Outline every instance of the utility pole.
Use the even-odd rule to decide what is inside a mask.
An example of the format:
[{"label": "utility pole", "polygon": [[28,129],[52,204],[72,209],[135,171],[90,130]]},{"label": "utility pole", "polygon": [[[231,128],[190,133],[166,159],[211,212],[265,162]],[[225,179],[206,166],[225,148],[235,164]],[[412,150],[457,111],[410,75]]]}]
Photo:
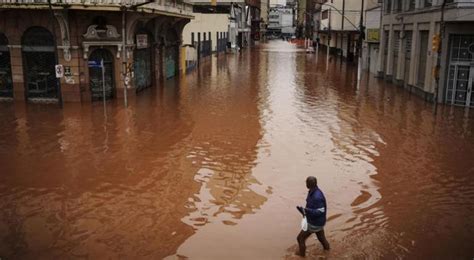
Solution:
[{"label": "utility pole", "polygon": [[436,116],[437,112],[438,100],[438,96],[440,81],[439,83],[440,78],[440,74],[439,76],[440,71],[442,46],[442,42],[444,37],[444,13],[446,2],[446,0],[443,0],[441,7],[440,29],[439,35],[439,37],[437,49],[437,57],[435,71],[435,79],[434,100],[434,113]]},{"label": "utility pole", "polygon": [[358,49],[359,53],[358,67],[358,76],[357,80],[359,81],[361,80],[362,68],[362,48],[363,40],[365,37],[365,32],[363,24],[364,4],[364,0],[362,0],[361,3],[360,17],[359,26],[359,30]]}]

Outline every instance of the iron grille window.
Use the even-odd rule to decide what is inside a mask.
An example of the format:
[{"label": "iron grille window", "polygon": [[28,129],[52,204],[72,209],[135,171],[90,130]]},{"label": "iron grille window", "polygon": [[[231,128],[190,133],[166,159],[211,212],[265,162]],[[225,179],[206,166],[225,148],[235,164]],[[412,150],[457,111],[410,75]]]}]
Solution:
[{"label": "iron grille window", "polygon": [[474,62],[474,36],[468,35],[455,35],[451,36],[451,56],[450,58],[452,62]]},{"label": "iron grille window", "polygon": [[474,47],[474,35],[450,35],[450,42],[449,46],[450,50],[450,56],[448,68],[448,77],[446,91],[446,102],[455,105],[467,106],[474,107],[474,86],[473,77]]}]

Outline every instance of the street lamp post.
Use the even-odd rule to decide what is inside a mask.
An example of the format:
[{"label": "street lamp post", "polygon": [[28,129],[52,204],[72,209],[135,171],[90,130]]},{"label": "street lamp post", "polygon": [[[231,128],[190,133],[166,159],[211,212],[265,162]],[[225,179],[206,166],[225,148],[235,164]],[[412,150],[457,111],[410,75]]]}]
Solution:
[{"label": "street lamp post", "polygon": [[435,80],[434,101],[434,113],[436,116],[437,112],[438,100],[438,96],[440,81],[439,83],[440,78],[439,71],[440,73],[441,56],[441,52],[442,52],[441,48],[444,35],[445,26],[444,21],[444,12],[446,4],[446,0],[443,0],[441,7],[440,29],[439,36],[440,37],[439,42],[437,48],[437,55],[435,71]]},{"label": "street lamp post", "polygon": [[[50,21],[52,28],[53,39],[54,51],[55,62],[57,66],[59,63],[58,55],[57,40],[55,28],[54,16],[54,12],[52,8],[52,5],[51,0],[48,0],[48,4],[50,13]],[[56,78],[55,83],[56,81],[56,86],[58,98],[59,107],[63,109],[62,91],[61,89],[60,78]]]}]

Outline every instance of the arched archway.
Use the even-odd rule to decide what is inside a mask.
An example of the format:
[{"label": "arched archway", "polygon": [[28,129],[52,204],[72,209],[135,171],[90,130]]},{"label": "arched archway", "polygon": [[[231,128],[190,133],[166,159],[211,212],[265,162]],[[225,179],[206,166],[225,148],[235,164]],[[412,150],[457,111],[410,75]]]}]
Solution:
[{"label": "arched archway", "polygon": [[50,31],[42,27],[31,27],[22,35],[22,50],[26,98],[58,98],[57,80],[55,76],[55,67],[54,38]]},{"label": "arched archway", "polygon": [[8,46],[8,39],[4,34],[0,32],[0,97],[13,97],[13,84],[12,80],[11,67],[10,54]]},{"label": "arched archway", "polygon": [[[93,51],[89,57],[89,80],[91,95],[93,101],[98,100],[102,100],[104,96],[104,86],[105,88],[105,98],[110,99],[114,97],[115,93],[115,87],[114,68],[114,58],[111,52],[106,49],[101,48]],[[104,81],[102,75],[102,68],[98,66],[103,60],[104,66]]]},{"label": "arched archway", "polygon": [[134,51],[134,77],[136,92],[138,92],[144,89],[152,86],[152,79],[153,61],[152,57],[153,55],[152,51],[153,43],[153,37],[149,31],[142,28],[137,30],[135,39],[136,43],[136,47]]}]

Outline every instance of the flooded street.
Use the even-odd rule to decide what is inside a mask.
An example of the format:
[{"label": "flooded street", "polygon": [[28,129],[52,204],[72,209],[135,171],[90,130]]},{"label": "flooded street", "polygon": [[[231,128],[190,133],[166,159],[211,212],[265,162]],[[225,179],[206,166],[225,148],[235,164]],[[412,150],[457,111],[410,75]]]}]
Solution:
[{"label": "flooded street", "polygon": [[313,236],[308,239],[308,256],[334,258],[430,258],[473,259],[474,253],[474,110],[440,105],[437,116],[433,115],[433,105],[399,88],[369,76],[356,86],[357,69],[333,58],[327,67],[325,54],[306,54],[289,43],[275,41],[238,54],[215,58],[181,79],[167,81],[166,85],[140,92],[125,109],[121,100],[109,101],[105,116],[101,101],[91,104],[65,104],[63,111],[58,106],[0,102],[0,259],[182,259],[300,259],[294,255],[301,218],[294,206],[304,205],[306,194],[305,180],[308,175],[315,175],[328,201],[328,221],[325,231],[332,248],[327,254]]}]

